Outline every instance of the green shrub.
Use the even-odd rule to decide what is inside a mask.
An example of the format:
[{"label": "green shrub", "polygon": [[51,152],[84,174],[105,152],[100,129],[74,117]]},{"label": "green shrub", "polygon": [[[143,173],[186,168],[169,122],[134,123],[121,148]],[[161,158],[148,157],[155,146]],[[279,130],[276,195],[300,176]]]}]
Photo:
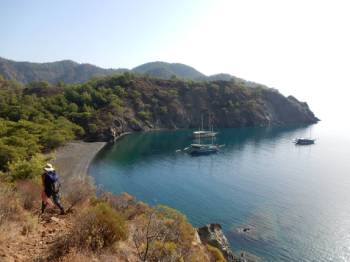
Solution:
[{"label": "green shrub", "polygon": [[148,111],[142,111],[138,112],[138,117],[143,120],[150,120],[152,116],[152,113]]},{"label": "green shrub", "polygon": [[172,89],[168,91],[168,93],[170,96],[175,98],[178,97],[178,91],[173,89]]},{"label": "green shrub", "polygon": [[88,125],[88,129],[89,133],[94,134],[98,131],[98,128],[96,124],[92,123],[91,123],[89,124]]},{"label": "green shrub", "polygon": [[194,238],[194,230],[191,224],[189,224],[186,218],[183,214],[176,210],[172,208],[165,206],[161,205],[156,207],[157,216],[164,221],[166,226],[169,230],[165,240],[169,241],[173,241],[176,243],[181,242],[181,248],[189,249]]},{"label": "green shrub", "polygon": [[219,249],[210,245],[207,245],[207,248],[209,252],[212,256],[214,259],[214,261],[219,262],[226,262],[226,260],[223,255]]},{"label": "green shrub", "polygon": [[137,218],[136,227],[133,238],[138,254],[140,260],[155,261],[178,261],[182,259],[186,260],[190,253],[191,246],[194,239],[194,229],[187,221],[184,215],[173,209],[165,206],[159,206],[154,209],[148,211]]},{"label": "green shrub", "polygon": [[162,261],[174,261],[178,260],[181,256],[182,255],[178,253],[178,245],[173,242],[166,242],[157,241],[153,242],[150,248],[151,252],[149,257],[148,258],[149,261],[155,261],[153,262]]},{"label": "green shrub", "polygon": [[132,90],[130,94],[131,97],[136,100],[137,99],[141,98],[141,93],[140,92],[136,90]]},{"label": "green shrub", "polygon": [[120,240],[125,240],[127,237],[127,230],[126,223],[122,216],[118,212],[114,210],[107,204],[102,202],[103,203],[98,203],[94,206],[88,209],[82,214],[78,218],[75,223],[74,230],[70,238],[70,246],[87,249],[95,251],[108,247]]},{"label": "green shrub", "polygon": [[123,98],[127,96],[127,93],[124,88],[120,86],[116,86],[115,89],[115,93],[118,97]]},{"label": "green shrub", "polygon": [[21,210],[20,202],[14,190],[9,186],[1,182],[0,183],[0,226],[1,226],[6,222],[11,220],[18,219],[22,216],[21,215],[22,208]]},{"label": "green shrub", "polygon": [[8,175],[8,180],[13,181],[21,179],[33,179],[37,178],[41,175],[43,166],[45,165],[45,159],[40,155],[36,155],[29,160],[21,159],[10,163],[8,172],[9,176]]},{"label": "green shrub", "polygon": [[165,114],[169,111],[168,110],[167,106],[162,106],[159,108],[160,112],[160,113]]}]

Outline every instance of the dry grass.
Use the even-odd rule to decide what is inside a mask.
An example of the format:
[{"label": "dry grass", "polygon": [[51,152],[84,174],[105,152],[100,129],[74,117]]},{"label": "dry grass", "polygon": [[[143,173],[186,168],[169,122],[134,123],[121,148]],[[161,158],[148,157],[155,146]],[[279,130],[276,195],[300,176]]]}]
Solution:
[{"label": "dry grass", "polygon": [[24,216],[24,220],[21,224],[22,226],[21,230],[21,234],[26,236],[30,233],[35,231],[37,228],[38,224],[38,220],[37,218],[32,216],[32,215],[28,213]]},{"label": "dry grass", "polygon": [[150,207],[146,204],[142,202],[137,202],[135,198],[127,193],[123,193],[119,195],[115,195],[109,192],[107,192],[102,194],[101,199],[102,199],[106,202],[112,207],[123,215],[126,219],[131,220],[138,216],[142,215],[149,212],[150,211]]},{"label": "dry grass", "polygon": [[23,212],[19,199],[14,189],[11,187],[5,184],[0,183],[0,225],[4,224],[7,221],[12,221],[20,219]]},{"label": "dry grass", "polygon": [[94,261],[98,261],[91,252],[82,251],[76,250],[78,249],[73,249],[66,255],[58,260],[60,262],[81,262]]},{"label": "dry grass", "polygon": [[92,183],[91,178],[87,176],[82,176],[84,177],[78,177],[69,179],[63,186],[62,189],[64,195],[64,199],[70,204],[70,208],[83,203],[87,201],[96,195],[96,190]]},{"label": "dry grass", "polygon": [[87,262],[91,261],[98,262],[138,262],[138,260],[136,259],[131,259],[127,257],[121,257],[118,255],[107,251],[100,254],[98,254],[88,251],[84,250],[72,249],[69,253],[62,257],[57,261],[62,262]]},{"label": "dry grass", "polygon": [[42,186],[41,186],[37,183],[31,180],[21,180],[16,183],[16,185],[17,191],[19,195],[24,208],[24,209],[33,211],[34,209],[38,209],[40,206],[41,199],[40,195],[42,190]]}]

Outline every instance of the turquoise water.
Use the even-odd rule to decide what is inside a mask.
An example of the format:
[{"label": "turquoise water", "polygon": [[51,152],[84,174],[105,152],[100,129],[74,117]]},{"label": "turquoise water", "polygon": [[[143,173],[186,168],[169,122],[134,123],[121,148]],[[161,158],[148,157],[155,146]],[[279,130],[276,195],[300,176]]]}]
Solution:
[{"label": "turquoise water", "polygon": [[[152,205],[165,204],[182,211],[195,227],[209,223],[221,223],[234,251],[246,250],[268,261],[350,261],[350,163],[349,150],[350,142],[345,131],[338,128],[335,132],[323,122],[313,126],[295,127],[284,127],[221,129],[215,142],[227,145],[217,154],[208,156],[194,157],[175,151],[191,143],[191,130],[149,132],[130,135],[113,145],[105,147],[97,156],[90,167],[89,172],[104,189],[117,193],[125,191]],[[291,141],[296,137],[307,137],[311,135],[319,139],[316,144],[311,146],[296,146]],[[248,233],[240,233],[237,229],[244,227],[252,228]]]}]

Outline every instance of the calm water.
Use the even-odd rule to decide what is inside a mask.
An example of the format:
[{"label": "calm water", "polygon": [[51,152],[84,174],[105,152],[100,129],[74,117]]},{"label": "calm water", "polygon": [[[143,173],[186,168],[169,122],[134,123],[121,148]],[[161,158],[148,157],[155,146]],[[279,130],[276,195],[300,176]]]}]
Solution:
[{"label": "calm water", "polygon": [[[217,155],[192,157],[184,153],[175,153],[177,149],[186,147],[192,141],[188,138],[192,131],[164,131],[134,134],[126,137],[115,145],[107,147],[99,153],[88,171],[104,189],[118,193],[125,191],[152,205],[165,204],[182,211],[193,225],[198,226],[213,222],[222,224],[234,251],[245,250],[261,257],[266,261],[350,261],[350,142],[345,131],[340,128],[332,130],[325,122],[306,127],[222,129],[215,142],[226,145]],[[308,136],[318,137],[317,144],[310,146],[296,146],[290,142],[296,137]],[[237,228],[248,227],[252,228],[248,234],[238,233]]]}]

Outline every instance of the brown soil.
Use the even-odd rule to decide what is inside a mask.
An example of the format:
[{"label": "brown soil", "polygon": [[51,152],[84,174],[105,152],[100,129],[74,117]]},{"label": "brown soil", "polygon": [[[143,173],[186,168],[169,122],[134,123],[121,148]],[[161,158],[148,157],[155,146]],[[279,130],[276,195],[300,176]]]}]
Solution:
[{"label": "brown soil", "polygon": [[[6,243],[0,245],[0,261],[5,262],[39,261],[43,261],[48,254],[53,245],[57,242],[60,237],[70,231],[72,223],[72,214],[61,215],[57,215],[58,211],[48,210],[48,212],[37,218],[35,229],[31,232],[26,234],[22,234],[19,232],[23,229],[17,227],[11,228],[3,238],[6,238]],[[10,236],[12,232],[13,237]]]}]

